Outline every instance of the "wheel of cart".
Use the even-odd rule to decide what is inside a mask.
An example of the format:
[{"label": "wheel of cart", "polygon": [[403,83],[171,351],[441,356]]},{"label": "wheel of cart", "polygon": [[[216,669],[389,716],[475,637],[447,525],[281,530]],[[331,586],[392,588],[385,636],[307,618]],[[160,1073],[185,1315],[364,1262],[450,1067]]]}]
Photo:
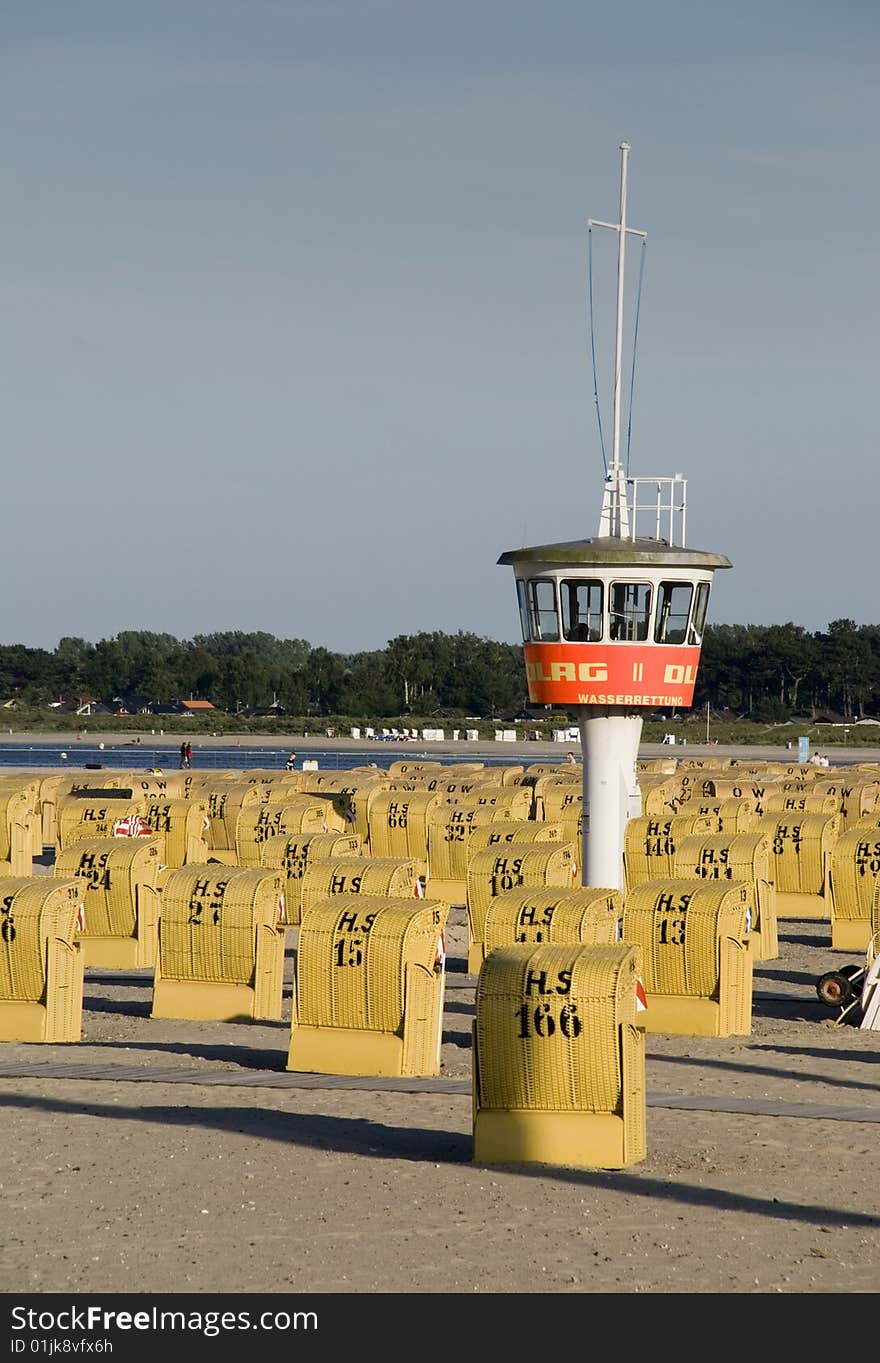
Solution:
[{"label": "wheel of cart", "polygon": [[816,983],[816,990],[819,1000],[828,1007],[845,1007],[854,1001],[860,994],[861,980],[865,973],[865,967],[847,965],[835,970],[827,971],[819,977]]},{"label": "wheel of cart", "polygon": [[863,1029],[880,1030],[880,934],[876,934],[868,945],[864,965],[849,965],[823,973],[816,982],[816,992],[821,1002],[827,1006],[839,1009],[838,1024],[848,1022]]}]

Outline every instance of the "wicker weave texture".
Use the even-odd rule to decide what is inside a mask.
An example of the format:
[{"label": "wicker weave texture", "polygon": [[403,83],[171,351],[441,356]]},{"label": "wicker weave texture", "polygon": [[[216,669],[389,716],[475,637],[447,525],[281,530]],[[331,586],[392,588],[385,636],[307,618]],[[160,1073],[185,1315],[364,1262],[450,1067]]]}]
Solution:
[{"label": "wicker weave texture", "polygon": [[147,800],[167,800],[185,797],[185,785],[184,778],[187,773],[182,772],[156,775],[139,772],[129,772],[117,773],[119,785],[131,789],[132,798]]},{"label": "wicker weave texture", "polygon": [[489,847],[500,848],[509,843],[538,842],[542,843],[549,842],[556,843],[575,840],[563,837],[561,824],[530,820],[500,820],[473,829],[468,840],[468,863],[475,853]]},{"label": "wicker weave texture", "polygon": [[637,779],[641,797],[642,816],[656,818],[668,818],[675,814],[680,804],[680,783],[677,778],[659,774],[640,774]]},{"label": "wicker weave texture", "polygon": [[438,792],[425,789],[408,791],[386,788],[376,793],[370,805],[369,816],[369,846],[371,854],[376,857],[413,858],[423,865],[427,861],[428,819],[431,810],[443,804],[443,797]]},{"label": "wicker weave texture", "polygon": [[623,942],[637,943],[642,948],[645,986],[648,993],[716,998],[720,991],[721,938],[730,938],[742,944],[747,938],[748,886],[742,882],[697,881],[683,878],[667,878],[644,883],[625,894],[622,920]]},{"label": "wicker weave texture", "polygon": [[774,865],[772,878],[779,892],[820,895],[824,893],[831,854],[840,831],[840,815],[806,814],[790,818],[765,815],[755,822],[754,829],[769,831]]},{"label": "wicker weave texture", "polygon": [[0,786],[0,860],[10,860],[12,855],[16,826],[20,829],[27,827],[28,815],[32,812],[33,800],[32,793],[24,786]]},{"label": "wicker weave texture", "polygon": [[474,853],[467,868],[466,887],[467,914],[471,939],[476,942],[484,942],[486,915],[491,902],[497,895],[519,888],[554,888],[569,891],[576,887],[579,865],[579,849],[575,843],[510,843],[499,848],[490,846]]},{"label": "wicker weave texture", "polygon": [[329,831],[327,821],[328,806],[325,801],[306,794],[290,794],[285,802],[262,803],[245,807],[240,812],[236,821],[235,838],[236,858],[239,866],[261,866],[261,852],[264,842],[281,837],[285,839],[302,834],[325,833]]},{"label": "wicker weave texture", "polygon": [[449,906],[437,900],[411,901],[377,895],[340,895],[321,901],[304,913],[297,946],[297,1021],[303,1025],[365,1029],[402,1034],[407,968],[417,965],[433,973],[437,959],[439,939],[445,928]]},{"label": "wicker weave texture", "polygon": [[237,781],[221,784],[207,789],[204,793],[207,801],[209,825],[205,842],[211,851],[236,851],[236,830],[239,816],[243,808],[262,804],[260,789],[257,783]]},{"label": "wicker weave texture", "polygon": [[704,817],[717,820],[719,831],[724,834],[743,833],[749,831],[756,816],[753,801],[734,798],[707,799],[700,795],[687,805],[687,815],[694,817]]},{"label": "wicker weave texture", "polygon": [[378,895],[390,898],[413,898],[420,894],[421,888],[416,862],[411,859],[334,857],[318,861],[309,859],[301,879],[301,912],[303,916],[314,905],[337,894],[360,895]]},{"label": "wicker weave texture", "polygon": [[283,921],[286,926],[297,926],[301,920],[302,880],[308,864],[323,860],[362,857],[361,839],[355,834],[342,834],[333,832],[270,839],[262,844],[260,849],[261,865],[279,870],[284,877],[285,889],[285,915]]},{"label": "wicker weave texture", "polygon": [[765,816],[782,817],[795,817],[801,814],[834,814],[840,811],[840,801],[837,795],[811,792],[800,793],[790,792],[781,792],[767,795],[763,802],[762,809]]},{"label": "wicker weave texture", "polygon": [[817,779],[813,786],[817,794],[825,794],[836,799],[836,809],[841,817],[841,831],[844,831],[859,819],[876,807],[880,786],[876,780],[868,781],[859,776],[852,777],[848,775],[834,780]]},{"label": "wicker weave texture", "polygon": [[179,868],[170,873],[163,888],[160,933],[161,976],[177,980],[252,984],[255,972],[257,930],[261,927],[276,929],[283,911],[283,879],[277,871],[270,869],[251,869],[225,866],[218,868],[206,865]]},{"label": "wicker weave texture", "polygon": [[857,826],[841,833],[835,842],[831,855],[831,876],[833,887],[834,916],[838,919],[870,919],[875,887],[880,870],[880,830],[874,835]]},{"label": "wicker weave texture", "polygon": [[709,834],[718,831],[718,823],[712,816],[682,814],[660,819],[644,816],[628,819],[624,831],[624,858],[625,880],[627,891],[646,881],[674,874],[674,861],[677,847],[682,838],[695,834]]},{"label": "wicker weave texture", "polygon": [[77,929],[77,919],[81,904],[80,882],[41,877],[0,878],[0,1001],[45,1002],[49,942],[58,939],[72,949]]},{"label": "wicker weave texture", "polygon": [[433,774],[443,771],[443,765],[440,761],[422,760],[396,760],[391,763],[387,769],[390,776],[395,777],[405,776],[409,777],[413,776],[420,777],[429,774]]},{"label": "wicker weave texture", "polygon": [[127,820],[135,816],[143,818],[146,802],[139,800],[115,799],[92,799],[76,797],[67,797],[61,801],[56,810],[56,855],[61,853],[76,842],[110,837],[114,836],[114,828],[118,822]]},{"label": "wicker weave texture", "polygon": [[[464,801],[446,802],[430,808],[427,815],[427,860],[429,877],[441,881],[457,880],[463,882],[467,876],[469,839],[475,828],[492,824],[526,819],[521,801],[518,806],[505,798],[499,803],[471,803]],[[505,796],[512,791],[519,793],[518,788],[497,787],[499,795]]]},{"label": "wicker weave texture", "polygon": [[[182,867],[188,860],[207,861],[208,850],[206,836],[209,824],[207,800],[197,797],[190,799],[179,798],[147,801],[144,808],[144,818],[151,828],[164,839],[164,863],[173,868]],[[191,858],[190,851],[197,854]]]},{"label": "wicker weave texture", "polygon": [[611,944],[619,940],[624,896],[617,889],[582,887],[574,889],[520,887],[500,894],[491,899],[485,913],[483,939],[486,955],[497,947],[524,944],[578,944],[587,945]]},{"label": "wicker weave texture", "polygon": [[82,882],[81,896],[84,907],[84,923],[78,937],[133,937],[137,924],[136,909],[139,884],[156,890],[163,847],[161,834],[150,838],[124,839],[112,838],[85,841],[73,844],[57,856],[54,875],[64,881],[76,879]]},{"label": "wicker weave texture", "polygon": [[752,882],[759,879],[770,880],[773,867],[769,834],[757,832],[731,835],[723,833],[690,836],[682,839],[677,848],[673,863],[673,875],[677,878],[699,878],[709,880],[728,880]]},{"label": "wicker weave texture", "polygon": [[499,947],[486,958],[478,976],[475,1000],[475,1039],[480,1058],[476,1106],[503,1110],[574,1111],[621,1114],[623,1102],[623,1032],[636,1026],[636,987],[641,968],[639,947],[631,945],[583,946],[574,944]]}]

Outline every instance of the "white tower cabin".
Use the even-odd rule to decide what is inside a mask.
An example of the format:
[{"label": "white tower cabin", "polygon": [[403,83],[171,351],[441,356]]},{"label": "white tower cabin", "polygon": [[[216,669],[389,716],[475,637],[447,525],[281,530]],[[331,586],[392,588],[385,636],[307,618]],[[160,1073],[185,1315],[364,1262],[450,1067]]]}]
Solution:
[{"label": "white tower cabin", "polygon": [[584,766],[582,883],[587,886],[623,889],[623,844],[626,821],[642,813],[636,762],[645,712],[691,706],[714,570],[732,566],[725,555],[686,548],[686,480],[680,475],[628,478],[620,462],[620,409],[625,242],[628,234],[644,237],[626,225],[626,179],[629,144],[621,143],[620,221],[613,225],[591,220],[589,224],[618,232],[617,304],[612,459],[606,475],[597,534],[591,538],[503,552],[497,563],[513,565],[516,582],[530,701],[560,706],[577,713]]}]

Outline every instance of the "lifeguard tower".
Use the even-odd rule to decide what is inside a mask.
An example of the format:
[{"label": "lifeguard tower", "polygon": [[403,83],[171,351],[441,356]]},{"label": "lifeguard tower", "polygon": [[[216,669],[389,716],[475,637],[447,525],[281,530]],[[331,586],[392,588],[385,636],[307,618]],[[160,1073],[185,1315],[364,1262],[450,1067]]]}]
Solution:
[{"label": "lifeguard tower", "polygon": [[592,220],[588,224],[618,232],[616,337],[614,370],[612,453],[606,471],[597,535],[591,538],[507,551],[497,561],[514,567],[530,701],[562,707],[576,714],[584,759],[582,884],[623,890],[623,832],[628,819],[642,814],[636,766],[644,713],[691,707],[713,574],[732,563],[721,554],[686,548],[686,481],[680,473],[662,477],[630,477],[620,459],[620,431],[625,248],[628,235],[646,237],[626,224],[627,143],[621,143],[620,218],[616,225]]}]

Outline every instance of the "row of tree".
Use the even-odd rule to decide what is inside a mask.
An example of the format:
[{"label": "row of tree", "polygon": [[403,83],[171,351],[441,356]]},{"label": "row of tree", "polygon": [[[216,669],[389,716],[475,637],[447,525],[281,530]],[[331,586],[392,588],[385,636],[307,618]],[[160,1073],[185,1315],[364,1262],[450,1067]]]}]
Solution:
[{"label": "row of tree", "polygon": [[[0,702],[15,698],[32,705],[47,705],[62,698],[90,698],[109,702],[120,696],[144,696],[158,701],[201,698],[230,713],[275,705],[291,715],[347,715],[353,717],[438,714],[512,717],[528,705],[521,647],[462,632],[452,635],[436,631],[395,637],[381,650],[341,655],[299,639],[278,639],[268,633],[235,631],[198,635],[185,642],[165,633],[127,631],[94,644],[79,638],[62,638],[54,651],[17,645],[0,645]],[[880,713],[880,627],[843,619],[832,622],[827,631],[811,633],[796,625],[712,625],[706,629],[694,702],[772,722],[801,712],[816,717],[828,712],[849,719]]]}]

